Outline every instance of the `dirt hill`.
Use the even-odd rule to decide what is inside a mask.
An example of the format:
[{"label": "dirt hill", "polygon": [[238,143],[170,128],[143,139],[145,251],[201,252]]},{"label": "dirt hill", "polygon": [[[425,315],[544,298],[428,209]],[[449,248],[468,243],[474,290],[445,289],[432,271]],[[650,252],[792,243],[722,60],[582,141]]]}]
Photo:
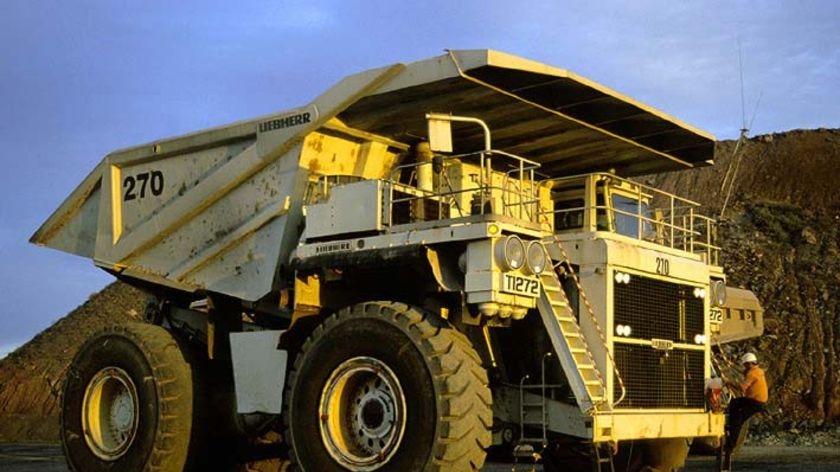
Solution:
[{"label": "dirt hill", "polygon": [[146,296],[136,289],[121,283],[114,283],[90,297],[90,299],[24,345],[0,361],[0,441],[56,441],[58,437],[58,411],[59,393],[69,362],[83,342],[94,332],[106,326],[139,318],[145,304]]},{"label": "dirt hill", "polygon": [[[745,142],[728,210],[721,226],[724,264],[730,274],[729,283],[756,291],[766,310],[766,335],[760,340],[730,349],[731,356],[749,347],[755,350],[765,365],[772,384],[769,425],[790,430],[840,419],[840,312],[840,198],[840,130],[815,130],[780,133],[757,137]],[[57,440],[57,393],[68,363],[84,339],[103,326],[139,317],[146,298],[137,290],[115,282],[0,362],[0,440]],[[708,214],[717,215],[724,199],[720,185],[730,163],[735,143],[729,141],[718,143],[716,167],[645,178],[646,182],[703,203]]]},{"label": "dirt hill", "polygon": [[[819,129],[808,131],[799,130],[756,137],[743,143],[740,150],[740,162],[730,200],[720,228],[724,264],[729,275],[729,284],[755,291],[766,311],[765,337],[730,351],[733,355],[749,347],[755,350],[766,369],[771,382],[770,425],[787,429],[813,426],[840,419],[840,241],[840,130]],[[732,160],[735,143],[728,141],[717,144],[715,167],[686,172],[661,175],[645,180],[652,185],[686,196],[707,206],[706,212],[718,216],[725,197],[721,184]]]},{"label": "dirt hill", "polygon": [[[840,129],[819,129],[815,130],[797,130],[758,136],[743,142],[738,152],[740,160],[730,201],[744,198],[784,203],[820,211],[832,211],[840,208],[840,192],[837,187],[840,176]],[[648,180],[659,188],[699,202],[706,206],[717,209],[722,206],[725,195],[721,188],[736,146],[736,141],[722,141],[717,144],[715,154],[715,165],[691,171],[662,174]]]}]

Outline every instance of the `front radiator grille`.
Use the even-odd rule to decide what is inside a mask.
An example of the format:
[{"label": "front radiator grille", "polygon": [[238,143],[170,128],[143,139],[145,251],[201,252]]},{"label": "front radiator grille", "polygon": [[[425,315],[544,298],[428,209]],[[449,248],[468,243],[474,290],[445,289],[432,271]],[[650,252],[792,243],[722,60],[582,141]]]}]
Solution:
[{"label": "front radiator grille", "polygon": [[704,300],[693,295],[694,287],[634,275],[628,284],[614,283],[614,323],[631,326],[632,330],[631,337],[648,340],[653,338],[670,340],[675,342],[692,343],[695,335],[704,333]]},{"label": "front radiator grille", "polygon": [[[615,360],[627,391],[625,399],[618,408],[704,408],[704,352],[677,348],[667,352],[656,350],[649,346],[622,343],[620,337],[616,337],[614,345]],[[614,324],[631,326],[631,338],[648,341],[652,339],[663,339],[678,343],[693,344],[695,336],[704,333],[705,312],[703,299],[694,296],[695,287],[633,275],[628,284],[614,283]],[[620,389],[616,384],[614,401],[620,396]]]},{"label": "front radiator grille", "polygon": [[[704,351],[671,350],[666,357],[664,352],[645,346],[616,343],[614,347],[615,358],[619,372],[625,384],[626,397],[616,408],[704,408]],[[621,393],[617,383],[614,392],[614,401],[617,401]]]}]

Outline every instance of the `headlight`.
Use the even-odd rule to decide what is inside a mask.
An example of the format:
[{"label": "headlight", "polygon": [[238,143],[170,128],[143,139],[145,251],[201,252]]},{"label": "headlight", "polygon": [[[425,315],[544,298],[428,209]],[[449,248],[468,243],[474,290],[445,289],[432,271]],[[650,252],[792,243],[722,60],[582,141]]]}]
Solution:
[{"label": "headlight", "polygon": [[616,325],[615,329],[618,336],[622,336],[629,337],[632,333],[632,328],[628,325],[624,325],[618,324],[620,325]]},{"label": "headlight", "polygon": [[631,278],[630,274],[616,271],[614,276],[616,283],[622,284],[629,284]]},{"label": "headlight", "polygon": [[543,246],[539,241],[533,241],[528,244],[527,253],[527,268],[532,274],[539,275],[544,271],[547,265],[547,260],[545,248]]},{"label": "headlight", "polygon": [[712,280],[710,284],[711,302],[713,306],[718,307],[723,307],[726,303],[726,283],[722,280]]},{"label": "headlight", "polygon": [[503,270],[513,270],[521,268],[525,262],[525,249],[524,244],[518,236],[510,235],[503,239],[501,243],[498,247],[499,264],[502,266]]},{"label": "headlight", "polygon": [[701,299],[705,298],[706,294],[706,290],[704,288],[696,287],[695,287],[693,291],[693,294],[695,298],[701,298]]},{"label": "headlight", "polygon": [[694,340],[695,344],[701,345],[705,344],[706,340],[706,336],[702,334],[697,334],[696,336],[695,334]]}]

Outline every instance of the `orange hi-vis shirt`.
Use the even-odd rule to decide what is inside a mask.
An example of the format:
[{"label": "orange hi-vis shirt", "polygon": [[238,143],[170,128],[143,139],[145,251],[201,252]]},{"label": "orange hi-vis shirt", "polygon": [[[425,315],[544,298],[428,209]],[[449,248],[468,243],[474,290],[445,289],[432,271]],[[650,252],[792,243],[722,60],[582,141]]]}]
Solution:
[{"label": "orange hi-vis shirt", "polygon": [[766,403],[768,400],[768,388],[764,372],[760,367],[754,365],[746,374],[745,381],[740,385],[745,398],[749,398],[761,403]]}]

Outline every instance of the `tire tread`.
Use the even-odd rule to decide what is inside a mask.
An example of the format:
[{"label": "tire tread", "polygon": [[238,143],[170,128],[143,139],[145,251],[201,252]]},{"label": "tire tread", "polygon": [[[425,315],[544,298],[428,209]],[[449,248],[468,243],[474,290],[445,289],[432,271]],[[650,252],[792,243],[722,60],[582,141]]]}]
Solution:
[{"label": "tire tread", "polygon": [[[403,303],[387,301],[371,301],[345,308],[325,318],[313,331],[304,343],[289,375],[284,398],[290,399],[291,392],[304,358],[316,340],[334,326],[350,318],[375,316],[388,320],[397,325],[410,337],[425,359],[438,395],[438,430],[429,460],[425,470],[438,472],[449,471],[478,471],[483,466],[486,454],[485,449],[491,444],[492,398],[488,385],[488,374],[482,366],[480,357],[467,337],[441,318]],[[287,438],[291,438],[289,414],[285,414],[283,419]],[[296,460],[292,444],[290,456],[293,464]]]},{"label": "tire tread", "polygon": [[[78,351],[76,358],[86,352],[88,348],[108,337],[117,336],[128,339],[138,347],[145,355],[152,373],[151,378],[144,378],[143,381],[155,381],[160,414],[158,420],[154,443],[144,469],[145,472],[171,472],[183,469],[187,458],[191,434],[192,414],[192,387],[190,367],[181,348],[171,333],[159,326],[138,322],[134,322],[104,328],[89,338]],[[76,470],[70,460],[67,445],[62,441],[63,450],[68,459],[68,465],[71,470]],[[64,415],[60,415],[60,431],[65,432]],[[75,375],[72,366],[77,363],[75,357],[67,376]],[[62,405],[64,402],[65,387],[62,391]]]}]

